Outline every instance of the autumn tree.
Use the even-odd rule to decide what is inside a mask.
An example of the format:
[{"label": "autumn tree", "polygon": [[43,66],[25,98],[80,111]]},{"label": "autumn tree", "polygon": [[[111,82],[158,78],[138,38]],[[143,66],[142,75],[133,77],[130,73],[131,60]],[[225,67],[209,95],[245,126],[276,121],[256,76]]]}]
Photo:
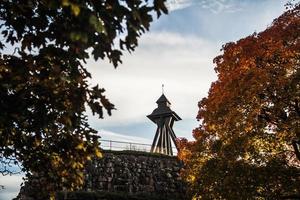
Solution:
[{"label": "autumn tree", "polygon": [[90,127],[87,121],[86,108],[88,107],[102,119],[104,110],[110,115],[115,106],[104,96],[104,90],[97,85],[92,87],[89,83],[91,76],[85,64],[87,59],[91,57],[96,60],[107,58],[116,67],[121,61],[122,50],[131,52],[137,47],[139,36],[148,30],[154,14],[156,13],[158,17],[167,10],[164,4],[165,0],[90,0],[86,1],[74,0],[2,0],[0,6],[1,39],[0,68],[0,170],[2,174],[12,173],[10,165],[20,163],[22,171],[29,177],[37,172],[41,178],[40,191],[52,192],[63,189],[73,190],[79,188],[83,182],[83,171],[85,163],[92,158],[101,156],[97,134],[95,130]]},{"label": "autumn tree", "polygon": [[300,199],[300,164],[299,160],[300,128],[300,5],[298,4],[273,21],[272,25],[262,32],[253,34],[236,42],[227,43],[223,48],[223,54],[214,58],[215,68],[219,78],[212,84],[207,98],[202,99],[199,103],[199,111],[197,117],[201,125],[193,131],[193,135],[196,141],[192,142],[180,140],[181,150],[179,156],[185,161],[186,168],[182,175],[189,182],[192,196],[197,199]]}]

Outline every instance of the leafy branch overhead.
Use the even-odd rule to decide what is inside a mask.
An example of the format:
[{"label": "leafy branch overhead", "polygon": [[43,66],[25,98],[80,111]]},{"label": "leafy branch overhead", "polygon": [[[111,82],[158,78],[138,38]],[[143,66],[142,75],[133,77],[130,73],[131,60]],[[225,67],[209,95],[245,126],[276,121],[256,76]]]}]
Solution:
[{"label": "leafy branch overhead", "polygon": [[98,86],[90,87],[89,82],[91,76],[85,64],[87,59],[92,58],[96,60],[107,58],[116,68],[121,62],[122,50],[132,52],[138,45],[138,38],[149,29],[154,13],[159,16],[167,11],[163,0],[91,0],[87,1],[71,0],[43,0],[39,1],[31,0],[3,0],[0,5],[1,37],[0,46],[1,50],[0,71],[0,156],[5,159],[12,158],[21,163],[23,171],[30,177],[36,172],[43,176],[41,184],[45,191],[54,191],[64,188],[75,189],[82,185],[83,177],[82,171],[87,160],[97,156],[101,156],[96,131],[89,126],[85,112],[88,105],[92,112],[102,118],[104,109],[110,115],[115,106],[104,96],[104,90]]}]

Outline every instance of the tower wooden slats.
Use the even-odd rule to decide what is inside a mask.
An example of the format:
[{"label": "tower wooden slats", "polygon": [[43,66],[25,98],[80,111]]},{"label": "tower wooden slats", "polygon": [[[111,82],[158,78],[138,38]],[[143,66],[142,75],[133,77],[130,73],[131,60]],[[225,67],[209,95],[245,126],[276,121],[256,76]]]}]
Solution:
[{"label": "tower wooden slats", "polygon": [[151,114],[147,116],[148,118],[154,122],[157,126],[157,128],[151,148],[151,152],[159,153],[169,155],[173,155],[172,145],[172,141],[177,149],[176,140],[176,136],[174,132],[172,126],[173,128],[174,121],[178,121],[182,119],[175,113],[175,112],[171,110],[170,106],[171,104],[165,96],[163,93],[162,95],[156,102],[158,106]]}]

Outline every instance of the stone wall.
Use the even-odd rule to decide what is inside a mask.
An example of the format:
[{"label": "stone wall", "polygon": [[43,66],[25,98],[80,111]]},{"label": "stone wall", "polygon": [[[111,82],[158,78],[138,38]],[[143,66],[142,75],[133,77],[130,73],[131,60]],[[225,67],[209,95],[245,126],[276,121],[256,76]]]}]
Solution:
[{"label": "stone wall", "polygon": [[[180,176],[180,171],[184,164],[175,157],[166,156],[158,154],[154,154],[142,152],[124,151],[116,152],[115,150],[110,152],[104,152],[104,157],[94,161],[89,164],[86,169],[86,177],[84,189],[83,191],[59,193],[57,199],[60,200],[115,200],[149,200],[147,199],[156,200],[181,200],[188,199],[185,195],[186,187]],[[22,187],[17,199],[26,200],[35,200],[32,196],[37,188],[31,184],[35,182],[31,179],[30,184],[27,181],[23,187]]]},{"label": "stone wall", "polygon": [[182,162],[175,157],[146,153],[132,152],[105,152],[103,158],[95,161],[87,167],[86,190],[96,191],[119,192],[123,192],[131,194],[134,193],[149,193],[169,195],[181,195],[185,193],[185,185],[180,176],[180,171],[183,165]]}]

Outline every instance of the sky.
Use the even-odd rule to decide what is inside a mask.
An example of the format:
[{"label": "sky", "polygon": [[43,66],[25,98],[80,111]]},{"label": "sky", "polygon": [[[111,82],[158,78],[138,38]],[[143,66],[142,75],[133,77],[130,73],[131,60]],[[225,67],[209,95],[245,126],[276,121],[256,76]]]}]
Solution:
[{"label": "sky", "polygon": [[[96,62],[90,59],[86,66],[92,74],[91,86],[97,84],[106,89],[106,95],[116,107],[111,116],[106,115],[102,120],[88,112],[90,125],[97,130],[103,139],[151,144],[157,127],[146,116],[156,108],[156,101],[162,94],[162,84],[164,84],[164,93],[171,103],[171,107],[183,120],[174,123],[174,129],[177,136],[192,139],[192,130],[197,127],[199,123],[196,119],[198,109],[197,104],[202,98],[207,96],[211,83],[216,80],[217,76],[214,70],[213,58],[221,54],[222,45],[232,41],[236,41],[253,33],[262,31],[272,24],[272,20],[284,12],[286,1],[282,0],[169,0],[168,6],[170,13],[155,20],[147,33],[140,38],[138,48],[132,53],[124,53],[122,58],[123,64],[116,69],[106,60]],[[6,200],[11,199],[17,195],[22,179],[21,175],[0,177],[0,185],[5,185],[6,189],[0,191],[0,200]]]},{"label": "sky", "polygon": [[163,16],[154,22],[149,31],[141,37],[136,51],[130,54],[125,52],[122,58],[123,64],[116,69],[107,61],[97,61],[90,60],[87,64],[93,78],[91,84],[98,84],[106,89],[106,95],[117,108],[110,117],[106,115],[104,119],[99,119],[89,114],[89,122],[99,133],[105,139],[128,141],[151,142],[154,136],[156,126],[146,116],[156,108],[156,101],[162,93],[161,85],[164,84],[164,93],[171,103],[171,108],[183,119],[175,123],[174,128],[177,137],[184,137],[192,140],[192,130],[197,127],[199,123],[196,119],[198,109],[197,104],[202,98],[207,96],[211,83],[216,80],[217,76],[214,70],[213,58],[221,54],[222,45],[228,42],[234,41],[265,29],[271,24],[273,19],[279,16],[284,10],[286,1],[274,0],[169,0],[168,6],[170,11],[169,15]]}]

